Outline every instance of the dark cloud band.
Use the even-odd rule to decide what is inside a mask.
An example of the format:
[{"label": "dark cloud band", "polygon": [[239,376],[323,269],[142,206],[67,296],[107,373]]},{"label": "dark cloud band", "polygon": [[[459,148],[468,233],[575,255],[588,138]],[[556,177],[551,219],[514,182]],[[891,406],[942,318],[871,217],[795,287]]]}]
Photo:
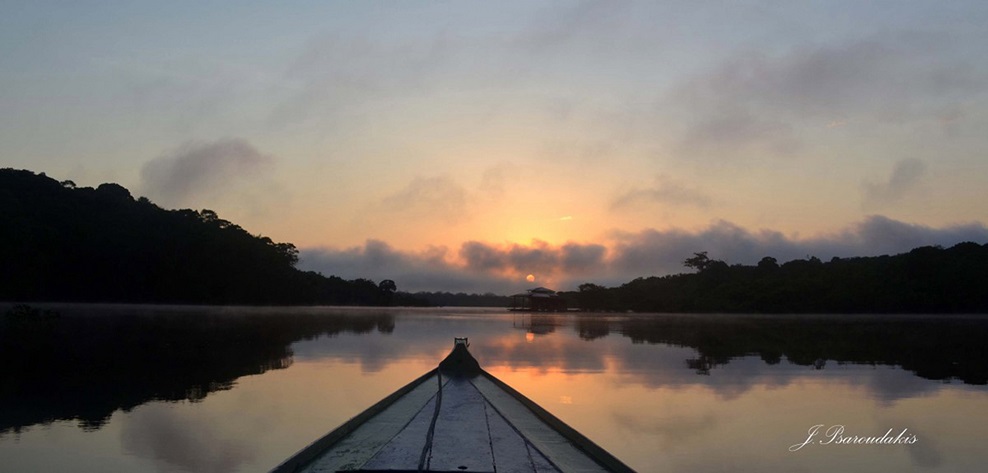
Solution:
[{"label": "dark cloud band", "polygon": [[925,245],[951,246],[964,241],[988,243],[988,227],[980,223],[962,224],[937,228],[897,221],[883,216],[873,216],[835,233],[806,239],[789,238],[780,232],[768,230],[752,231],[726,221],[718,221],[699,231],[647,229],[639,232],[614,234],[608,244],[584,244],[570,242],[559,246],[537,241],[530,244],[495,245],[474,241],[463,243],[454,259],[444,247],[420,253],[400,251],[381,241],[369,240],[363,246],[344,250],[317,248],[303,249],[301,267],[346,278],[395,279],[401,290],[412,291],[492,292],[507,294],[531,285],[523,276],[532,273],[550,277],[558,290],[573,290],[582,282],[615,285],[640,277],[685,272],[682,261],[694,252],[707,251],[711,257],[733,264],[754,264],[767,255],[781,262],[813,256],[826,260],[836,257],[869,256],[900,253]]}]

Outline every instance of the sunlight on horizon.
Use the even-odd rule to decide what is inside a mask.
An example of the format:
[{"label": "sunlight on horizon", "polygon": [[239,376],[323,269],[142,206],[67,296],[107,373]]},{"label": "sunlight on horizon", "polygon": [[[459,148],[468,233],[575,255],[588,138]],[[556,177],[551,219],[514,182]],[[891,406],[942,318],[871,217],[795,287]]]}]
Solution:
[{"label": "sunlight on horizon", "polygon": [[[395,8],[336,2],[231,8],[224,2],[121,10],[94,4],[78,15],[43,3],[6,12],[0,98],[8,118],[0,128],[0,151],[11,168],[27,169],[90,187],[113,181],[166,209],[211,209],[250,232],[309,251],[334,256],[306,269],[353,278],[387,279],[404,263],[403,285],[441,291],[447,283],[478,292],[527,276],[617,282],[674,272],[684,256],[699,250],[733,263],[752,263],[765,256],[778,258],[874,256],[904,252],[918,246],[988,241],[988,206],[984,206],[988,82],[981,44],[988,42],[984,2],[951,2],[950,7],[908,2],[892,16],[867,2],[774,4],[772,16],[745,2],[712,9],[702,4],[630,3],[557,3],[535,1],[504,4],[414,3]],[[466,242],[540,250],[535,240],[553,247],[599,245],[625,265],[581,254],[578,276],[565,264],[505,271],[502,266],[464,267],[457,254]],[[367,249],[367,241],[384,242],[392,249],[390,261]],[[422,256],[446,250],[441,264]]]}]

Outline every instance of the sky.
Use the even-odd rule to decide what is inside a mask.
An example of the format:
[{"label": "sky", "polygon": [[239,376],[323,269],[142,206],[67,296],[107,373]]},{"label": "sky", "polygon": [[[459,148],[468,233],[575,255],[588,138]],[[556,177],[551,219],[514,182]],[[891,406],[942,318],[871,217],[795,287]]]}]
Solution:
[{"label": "sky", "polygon": [[7,1],[0,4],[0,167],[27,169],[88,187],[114,181],[166,208],[210,209],[253,233],[296,244],[301,252],[300,268],[348,278],[395,279],[399,290],[510,293],[538,285],[571,291],[584,282],[615,286],[635,278],[684,272],[682,261],[700,250],[731,264],[753,264],[766,255],[780,260],[897,254],[918,246],[988,241],[988,47],[988,3],[977,1],[624,2],[620,1],[238,2]]}]

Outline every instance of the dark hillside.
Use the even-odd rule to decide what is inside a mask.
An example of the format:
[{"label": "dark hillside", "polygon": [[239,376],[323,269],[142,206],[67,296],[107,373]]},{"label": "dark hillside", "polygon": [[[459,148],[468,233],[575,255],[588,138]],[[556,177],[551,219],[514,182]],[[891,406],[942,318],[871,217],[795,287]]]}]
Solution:
[{"label": "dark hillside", "polygon": [[61,182],[29,171],[6,169],[0,171],[0,300],[41,301],[218,304],[344,304],[375,305],[392,303],[394,292],[365,279],[350,281],[295,269],[299,251],[291,243],[277,243],[266,237],[253,235],[209,210],[164,210],[145,198],[134,199],[128,190],[116,184],[103,184],[95,188],[79,188],[69,181]]}]

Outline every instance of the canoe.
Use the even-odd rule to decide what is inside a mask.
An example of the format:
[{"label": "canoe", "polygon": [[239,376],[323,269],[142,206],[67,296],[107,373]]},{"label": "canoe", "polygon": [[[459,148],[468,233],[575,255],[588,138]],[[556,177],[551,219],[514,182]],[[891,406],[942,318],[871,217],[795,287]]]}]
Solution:
[{"label": "canoe", "polygon": [[633,472],[631,468],[532,401],[482,369],[468,350],[467,338],[456,338],[452,351],[437,367],[377,403],[300,451],[274,469],[272,473],[308,473],[347,471],[370,472],[392,471],[465,472]]}]

